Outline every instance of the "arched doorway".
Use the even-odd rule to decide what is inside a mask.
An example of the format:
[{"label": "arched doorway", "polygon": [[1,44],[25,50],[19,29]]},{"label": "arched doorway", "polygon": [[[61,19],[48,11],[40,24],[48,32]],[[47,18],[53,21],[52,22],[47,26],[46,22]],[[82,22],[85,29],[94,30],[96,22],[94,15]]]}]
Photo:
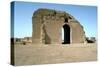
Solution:
[{"label": "arched doorway", "polygon": [[70,42],[70,28],[68,24],[64,24],[63,26],[64,34],[63,32],[64,36],[64,40],[62,44],[69,44]]}]

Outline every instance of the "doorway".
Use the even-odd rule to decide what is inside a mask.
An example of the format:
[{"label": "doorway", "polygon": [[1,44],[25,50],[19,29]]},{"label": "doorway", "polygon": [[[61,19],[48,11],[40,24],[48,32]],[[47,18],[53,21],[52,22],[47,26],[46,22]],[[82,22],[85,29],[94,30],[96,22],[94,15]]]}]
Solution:
[{"label": "doorway", "polygon": [[64,38],[62,44],[70,44],[70,28],[68,24],[64,24],[63,26],[63,30]]}]

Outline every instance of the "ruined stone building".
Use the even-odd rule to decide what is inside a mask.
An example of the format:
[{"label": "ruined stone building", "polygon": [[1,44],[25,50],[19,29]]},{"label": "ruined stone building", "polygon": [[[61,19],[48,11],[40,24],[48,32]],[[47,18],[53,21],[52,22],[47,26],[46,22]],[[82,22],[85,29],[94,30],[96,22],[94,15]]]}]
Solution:
[{"label": "ruined stone building", "polygon": [[[33,32],[32,33],[32,42],[36,44],[63,44],[61,43],[65,44],[80,43],[84,43],[86,40],[85,35],[85,31],[84,33],[83,27],[74,17],[67,13],[62,11],[58,11],[50,9],[40,9],[36,10],[33,14],[32,21]],[[62,43],[62,34],[64,34],[64,40]],[[61,32],[61,30],[63,27],[64,33]]]}]

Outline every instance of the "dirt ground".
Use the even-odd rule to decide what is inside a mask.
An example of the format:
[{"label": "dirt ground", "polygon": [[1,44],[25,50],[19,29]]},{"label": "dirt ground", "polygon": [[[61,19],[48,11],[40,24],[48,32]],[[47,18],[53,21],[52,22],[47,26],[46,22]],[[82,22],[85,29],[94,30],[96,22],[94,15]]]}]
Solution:
[{"label": "dirt ground", "polygon": [[58,44],[51,44],[45,45],[43,44],[39,44],[35,45],[37,44],[24,45],[18,44],[14,45],[14,57],[15,65],[19,66],[20,65],[27,65],[42,64],[62,63],[75,62],[91,61],[96,61],[97,59],[97,45],[94,43],[91,44],[64,44],[66,45]]}]

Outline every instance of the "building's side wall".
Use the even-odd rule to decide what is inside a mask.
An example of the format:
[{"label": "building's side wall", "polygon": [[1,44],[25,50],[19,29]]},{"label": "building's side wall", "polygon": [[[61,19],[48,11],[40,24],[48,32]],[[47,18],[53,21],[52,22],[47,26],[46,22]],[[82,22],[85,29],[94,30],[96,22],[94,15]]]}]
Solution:
[{"label": "building's side wall", "polygon": [[34,17],[33,15],[32,20],[32,28],[33,26],[32,33],[32,42],[38,44],[42,43],[41,42],[41,27],[42,19],[38,17]]},{"label": "building's side wall", "polygon": [[84,43],[85,41],[85,34],[81,25],[76,21],[71,21],[70,23],[69,21],[70,29],[71,29],[70,34],[70,38],[71,40],[70,39],[71,43]]}]

